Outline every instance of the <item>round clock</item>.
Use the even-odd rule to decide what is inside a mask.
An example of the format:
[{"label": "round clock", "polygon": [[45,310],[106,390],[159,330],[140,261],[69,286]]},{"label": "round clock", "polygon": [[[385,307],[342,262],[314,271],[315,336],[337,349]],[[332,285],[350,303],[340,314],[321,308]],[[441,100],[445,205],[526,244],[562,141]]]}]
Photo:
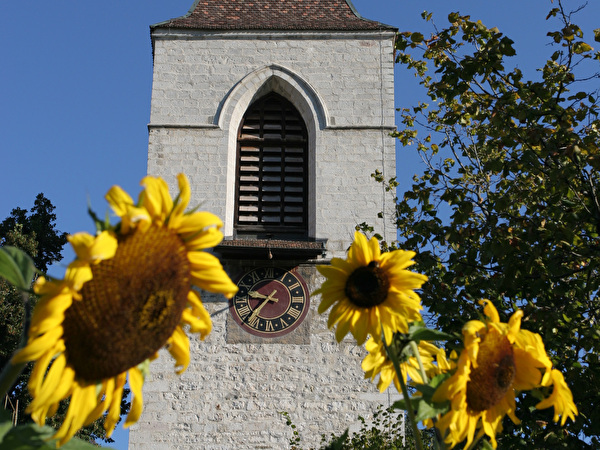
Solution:
[{"label": "round clock", "polygon": [[264,337],[277,337],[288,333],[297,328],[307,315],[309,308],[309,293],[305,281],[294,269],[288,270],[278,267],[257,267],[240,276],[237,282],[239,290],[230,302],[230,311],[235,321],[246,331],[254,335]]}]

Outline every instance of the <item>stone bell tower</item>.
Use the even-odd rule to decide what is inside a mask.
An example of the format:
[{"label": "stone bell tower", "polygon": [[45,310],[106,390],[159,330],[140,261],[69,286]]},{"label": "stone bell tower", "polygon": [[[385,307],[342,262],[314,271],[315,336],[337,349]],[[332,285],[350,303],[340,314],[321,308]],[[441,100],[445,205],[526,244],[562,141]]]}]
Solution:
[{"label": "stone bell tower", "polygon": [[360,364],[366,352],[349,339],[338,344],[317,309],[320,298],[310,296],[322,280],[314,265],[327,263],[331,257],[345,257],[356,225],[366,221],[388,240],[394,240],[396,231],[391,220],[392,200],[369,175],[379,168],[387,179],[395,174],[394,120],[393,49],[396,28],[362,18],[349,0],[196,0],[186,15],[151,26],[154,66],[147,173],[162,176],[174,187],[176,173],[184,172],[190,179],[193,203],[223,219],[225,239],[214,251],[240,290],[232,300],[201,292],[213,321],[213,331],[205,341],[191,338],[191,365],[181,377],[174,374],[173,363],[165,353],[154,363],[144,388],[145,410],[130,434],[130,449],[169,448],[286,448],[292,433],[280,412],[287,412],[301,434],[303,447],[318,446],[322,434],[341,433],[361,416],[369,417],[379,404],[389,405],[389,396],[379,394],[374,384],[364,379]]}]

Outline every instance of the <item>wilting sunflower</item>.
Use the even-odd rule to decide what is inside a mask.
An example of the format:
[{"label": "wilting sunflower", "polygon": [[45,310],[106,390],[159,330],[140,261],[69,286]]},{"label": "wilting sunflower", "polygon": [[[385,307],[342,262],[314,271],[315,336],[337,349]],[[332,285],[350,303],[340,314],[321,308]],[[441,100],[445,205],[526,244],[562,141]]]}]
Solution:
[{"label": "wilting sunflower", "polygon": [[335,336],[339,343],[350,330],[359,345],[363,344],[368,334],[379,340],[383,332],[386,342],[390,343],[394,332],[408,332],[408,322],[420,320],[421,305],[419,296],[414,292],[427,280],[426,276],[405,270],[415,262],[411,260],[416,253],[409,251],[397,250],[385,253],[381,253],[378,241],[374,236],[369,242],[361,232],[356,232],[354,241],[349,249],[347,259],[333,258],[330,265],[317,266],[318,271],[327,278],[313,294],[321,294],[322,299],[318,309],[319,313],[323,313],[333,305],[328,320],[329,329],[337,324]]},{"label": "wilting sunflower", "polygon": [[33,315],[27,345],[12,357],[14,362],[36,361],[28,385],[33,400],[27,409],[37,423],[43,424],[47,416],[54,414],[60,401],[70,397],[69,407],[64,422],[54,437],[61,446],[82,427],[101,417],[107,411],[104,426],[109,437],[119,419],[124,383],[128,380],[133,395],[131,409],[125,423],[126,427],[136,422],[142,411],[142,388],[149,361],[156,358],[158,350],[165,346],[174,358],[178,373],[184,372],[189,363],[189,340],[183,328],[187,326],[203,339],[211,330],[210,317],[193,286],[230,297],[238,290],[228,277],[216,257],[202,250],[215,246],[222,240],[221,220],[207,212],[184,213],[190,199],[190,187],[185,175],[178,175],[180,193],[174,201],[171,197],[166,182],[159,178],[147,177],[142,180],[143,189],[136,204],[119,186],[111,188],[106,198],[121,221],[115,226],[109,226],[97,236],[81,233],[68,237],[77,257],[69,266],[63,280],[38,279],[33,289],[41,296]]},{"label": "wilting sunflower", "polygon": [[[373,380],[379,375],[379,378],[377,386],[380,392],[384,392],[393,380],[393,382],[398,392],[402,392],[399,379],[393,363],[388,354],[383,342],[370,337],[365,344],[365,348],[369,353],[362,362],[362,368],[365,373],[365,378]],[[419,341],[418,348],[425,371],[428,378],[432,377],[439,373],[448,369],[444,350],[426,341]],[[415,383],[421,384],[424,383],[416,356],[411,356],[404,361],[400,362],[400,370],[405,383],[410,379]],[[436,358],[443,366],[435,365]],[[393,343],[390,350],[395,351]]]},{"label": "wilting sunflower", "polygon": [[463,327],[464,346],[456,365],[456,372],[439,387],[433,398],[434,402],[450,401],[450,410],[439,419],[436,425],[451,448],[466,439],[466,447],[485,434],[489,437],[493,447],[497,447],[496,434],[502,430],[502,420],[507,414],[516,425],[520,422],[515,413],[515,391],[529,390],[545,386],[554,386],[552,394],[535,406],[539,409],[554,407],[554,420],[561,416],[563,426],[568,416],[572,421],[577,413],[571,394],[560,371],[553,369],[539,334],[520,329],[523,311],[517,310],[506,323],[500,322],[498,312],[490,301],[483,299],[485,321],[472,320]]}]

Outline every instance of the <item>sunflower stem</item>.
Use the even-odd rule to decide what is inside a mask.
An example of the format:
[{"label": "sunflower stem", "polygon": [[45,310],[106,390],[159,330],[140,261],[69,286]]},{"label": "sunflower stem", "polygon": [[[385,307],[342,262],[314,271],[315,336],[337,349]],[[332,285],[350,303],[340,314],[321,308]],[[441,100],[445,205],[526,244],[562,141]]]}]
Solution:
[{"label": "sunflower stem", "polygon": [[[0,375],[0,392],[3,397],[9,394],[9,391],[14,384],[25,367],[26,363],[13,364],[10,360],[4,367]],[[31,306],[29,296],[26,292],[22,292],[21,295],[22,296],[25,313],[24,312],[23,328],[18,349],[22,348],[26,345],[31,319]]]},{"label": "sunflower stem", "polygon": [[409,344],[412,352],[415,356],[419,365],[419,367],[422,379],[423,384],[425,384],[429,383],[428,377],[427,377],[421,357],[421,355],[418,349],[417,343],[416,342],[411,340]]},{"label": "sunflower stem", "polygon": [[400,384],[407,411],[415,439],[415,443],[417,450],[424,450],[420,432],[415,419],[414,409],[410,397],[398,360],[398,356],[394,349],[390,349],[385,341],[385,336],[383,339],[384,346],[388,355],[392,361],[398,379]]},{"label": "sunflower stem", "polygon": [[[411,340],[409,344],[412,352],[415,356],[417,360],[422,379],[423,384],[428,384],[429,382],[422,360],[421,355],[418,349],[418,346],[416,342]],[[446,449],[445,444],[442,440],[438,429],[435,427],[435,435],[434,446],[436,450],[442,450]],[[432,419],[434,426],[437,420],[434,416]]]}]

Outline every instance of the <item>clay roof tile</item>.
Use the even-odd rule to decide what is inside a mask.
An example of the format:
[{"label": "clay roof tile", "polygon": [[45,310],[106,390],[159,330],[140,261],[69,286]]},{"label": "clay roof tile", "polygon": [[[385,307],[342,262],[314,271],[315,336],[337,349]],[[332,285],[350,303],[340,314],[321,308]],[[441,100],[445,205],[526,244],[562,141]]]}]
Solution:
[{"label": "clay roof tile", "polygon": [[187,28],[211,30],[327,30],[333,31],[366,30],[395,30],[395,28],[378,22],[365,19],[358,14],[350,0],[196,0],[186,15],[153,25],[152,28]]}]

